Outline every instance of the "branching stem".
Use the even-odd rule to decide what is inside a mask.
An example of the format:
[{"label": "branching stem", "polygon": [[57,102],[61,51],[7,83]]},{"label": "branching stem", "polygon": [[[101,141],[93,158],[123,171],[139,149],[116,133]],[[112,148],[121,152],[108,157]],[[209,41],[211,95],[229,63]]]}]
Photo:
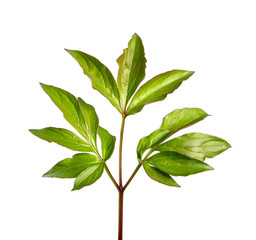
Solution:
[{"label": "branching stem", "polygon": [[152,150],[148,152],[148,153],[140,163],[139,163],[129,179],[128,179],[127,183],[126,183],[123,188],[122,181],[122,155],[123,139],[124,131],[125,119],[126,117],[124,113],[122,116],[122,120],[120,134],[119,153],[119,184],[118,188],[119,194],[119,211],[118,230],[118,240],[122,240],[123,230],[123,202],[124,192],[140,168],[142,164],[149,156],[152,152]]},{"label": "branching stem", "polygon": [[125,190],[132,180],[140,168],[142,164],[143,163],[139,163],[136,168],[127,182],[123,188],[123,190]]},{"label": "branching stem", "polygon": [[137,166],[131,176],[128,180],[126,184],[124,185],[123,190],[125,190],[132,180],[140,168],[142,164],[149,156],[153,151],[151,149],[148,153],[143,159]]},{"label": "branching stem", "polygon": [[99,159],[101,159],[102,162],[104,162],[104,169],[105,169],[108,175],[113,183],[119,192],[120,187],[119,189],[119,186],[114,178],[106,164],[106,161],[105,163],[103,158],[102,158],[97,149],[93,146],[91,142],[89,141],[90,146],[92,147],[95,153]]}]

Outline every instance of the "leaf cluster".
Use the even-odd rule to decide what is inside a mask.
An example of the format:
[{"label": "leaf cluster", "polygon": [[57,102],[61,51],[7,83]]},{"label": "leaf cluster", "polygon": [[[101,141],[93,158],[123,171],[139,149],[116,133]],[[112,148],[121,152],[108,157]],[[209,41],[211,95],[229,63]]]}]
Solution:
[{"label": "leaf cluster", "polygon": [[[30,129],[30,132],[40,138],[49,142],[54,142],[62,146],[82,153],[76,154],[71,158],[68,158],[61,161],[42,176],[46,177],[69,178],[76,178],[73,190],[77,190],[92,184],[99,179],[102,174],[106,162],[111,156],[114,149],[116,138],[110,134],[107,130],[100,126],[98,117],[93,106],[90,105],[80,98],[77,98],[68,92],[56,87],[44,84],[41,85],[43,89],[55,104],[62,112],[64,117],[77,131],[83,137],[81,138],[74,133],[66,129],[50,127],[42,129]],[[101,149],[98,149],[97,136],[99,136],[101,143]]]},{"label": "leaf cluster", "polygon": [[[230,147],[229,143],[222,139],[214,136],[200,133],[191,133],[180,136],[167,141],[166,140],[175,133],[180,130],[190,126],[204,119],[208,114],[200,108],[186,108],[175,110],[164,117],[163,121],[159,129],[156,130],[149,135],[140,140],[137,149],[137,156],[139,161],[143,166],[148,176],[157,181],[166,185],[180,187],[171,176],[185,176],[210,170],[214,169],[204,162],[205,158],[212,158],[226,150]],[[148,156],[155,151],[159,152],[151,157]],[[149,149],[149,150],[145,157],[143,157],[143,153]]]},{"label": "leaf cluster", "polygon": [[[90,185],[99,179],[105,169],[114,183],[118,187],[107,167],[106,162],[111,156],[113,152],[116,138],[105,129],[99,125],[99,120],[94,107],[87,103],[82,98],[77,98],[70,93],[57,87],[41,84],[42,88],[55,104],[62,112],[64,117],[81,136],[66,129],[49,127],[42,129],[30,129],[31,133],[44,140],[56,143],[79,153],[70,158],[62,160],[42,176],[48,177],[69,178],[75,178],[74,190]],[[171,176],[185,176],[214,169],[204,162],[205,158],[212,158],[231,147],[224,139],[201,133],[192,133],[177,137],[167,141],[173,134],[204,119],[208,114],[200,108],[185,108],[175,110],[165,116],[160,128],[140,140],[137,149],[137,156],[139,163],[144,169],[149,177],[161,183],[171,186],[179,186]],[[139,36],[134,34],[122,54],[117,60],[119,67],[117,79],[116,81],[109,69],[96,58],[78,50],[66,50],[71,56],[75,58],[83,70],[84,74],[88,76],[92,83],[92,87],[106,97],[110,102],[120,113],[124,119],[128,116],[140,112],[145,105],[165,99],[167,95],[175,91],[183,82],[193,75],[194,71],[180,70],[174,70],[162,73],[154,77],[139,87],[145,76],[146,61],[143,44]],[[101,149],[97,149],[100,141]]]}]

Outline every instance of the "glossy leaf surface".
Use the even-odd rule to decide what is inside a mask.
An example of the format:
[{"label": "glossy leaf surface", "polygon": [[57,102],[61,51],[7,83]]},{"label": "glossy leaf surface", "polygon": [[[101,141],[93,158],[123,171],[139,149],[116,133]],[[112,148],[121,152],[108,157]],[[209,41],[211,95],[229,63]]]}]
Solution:
[{"label": "glossy leaf surface", "polygon": [[103,95],[121,112],[121,109],[119,93],[116,82],[109,69],[98,60],[94,57],[87,54],[83,52],[75,50],[65,50],[69,53],[76,59],[83,70],[85,75],[86,75],[91,79],[92,83],[92,87],[98,91]]},{"label": "glossy leaf surface", "polygon": [[142,42],[140,38],[137,34],[134,34],[128,45],[128,48],[124,50],[123,54],[117,59],[119,65],[119,69],[117,81],[123,107],[125,109],[127,103],[135,91],[142,80],[144,79],[145,75],[146,60],[144,55],[144,48]]},{"label": "glossy leaf surface", "polygon": [[104,164],[105,163],[101,163],[87,168],[82,172],[79,174],[75,180],[74,184],[74,188],[71,190],[78,190],[86,186],[88,186],[92,184],[98,180],[101,176],[103,172]]},{"label": "glossy leaf surface", "polygon": [[48,95],[55,104],[63,113],[64,118],[83,136],[87,141],[88,139],[87,130],[83,115],[77,100],[75,96],[66,91],[56,87],[40,83],[43,89]]},{"label": "glossy leaf surface", "polygon": [[102,153],[102,157],[105,161],[109,159],[111,156],[114,150],[115,145],[116,137],[112,136],[107,130],[101,127],[99,127],[98,132],[99,135],[101,140]]},{"label": "glossy leaf surface", "polygon": [[182,129],[192,125],[202,120],[209,115],[206,112],[199,108],[184,108],[182,109],[177,109],[165,116],[163,120],[162,124],[160,128],[162,129],[166,129],[172,132],[172,134]]},{"label": "glossy leaf surface", "polygon": [[162,152],[157,154],[156,154],[146,160],[148,163],[154,166],[160,170],[168,174],[175,176],[186,176],[197,173],[203,172],[209,170],[210,170],[214,169],[207,164],[199,160],[193,159],[175,152]]},{"label": "glossy leaf surface", "polygon": [[75,151],[88,152],[93,152],[93,151],[89,144],[84,141],[72,132],[68,130],[60,128],[48,127],[49,128],[37,129],[30,129],[30,132],[36,136],[40,138],[49,142],[54,142],[60,145]]},{"label": "glossy leaf surface", "polygon": [[164,73],[163,73],[155,77],[147,82],[142,86],[139,89],[135,94],[131,101],[130,105],[128,107],[127,111],[127,115],[135,114],[136,113],[141,111],[144,106],[146,104],[162,100],[166,98],[167,94],[171,93],[180,86],[182,82],[192,76],[194,72],[181,70],[175,70]]},{"label": "glossy leaf surface", "polygon": [[198,108],[186,108],[182,109],[179,109],[175,110],[166,116],[163,120],[163,122],[160,128],[161,129],[156,130],[149,135],[141,139],[138,145],[137,150],[137,155],[139,160],[141,160],[142,156],[146,149],[153,148],[158,145],[160,144],[176,132],[197,122],[208,116],[204,111]]},{"label": "glossy leaf surface", "polygon": [[141,160],[142,156],[145,151],[146,150],[159,144],[163,141],[169,136],[170,132],[169,130],[162,129],[158,129],[150,134],[150,135],[145,137],[140,140],[138,145],[137,148],[137,155],[139,160]]},{"label": "glossy leaf surface", "polygon": [[90,154],[82,153],[84,154],[77,154],[70,158],[65,159],[59,162],[43,175],[43,177],[47,177],[66,178],[74,178],[80,173],[87,168],[94,165],[97,165],[102,162],[95,156]]},{"label": "glossy leaf surface", "polygon": [[94,108],[94,107],[86,103],[80,98],[78,98],[78,102],[82,112],[87,125],[87,131],[88,137],[90,141],[95,148],[97,148],[97,132],[99,124],[99,120]]},{"label": "glossy leaf surface", "polygon": [[158,182],[169,186],[180,187],[170,175],[154,167],[149,165],[145,162],[143,162],[143,166],[145,171],[150,178]]},{"label": "glossy leaf surface", "polygon": [[187,156],[191,158],[197,159],[202,161],[206,158],[212,158],[224,151],[231,147],[230,146],[228,142],[227,142],[223,139],[213,136],[200,133],[191,133],[173,139],[162,144],[157,147],[156,150],[161,151],[174,151]]}]

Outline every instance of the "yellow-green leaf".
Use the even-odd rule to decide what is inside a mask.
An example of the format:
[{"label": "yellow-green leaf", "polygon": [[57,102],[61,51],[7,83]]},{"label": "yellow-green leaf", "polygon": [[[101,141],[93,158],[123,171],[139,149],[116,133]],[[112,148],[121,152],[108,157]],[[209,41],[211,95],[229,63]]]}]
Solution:
[{"label": "yellow-green leaf", "polygon": [[48,95],[55,104],[63,113],[64,118],[87,140],[88,140],[87,128],[84,119],[83,115],[77,100],[75,96],[74,96],[68,92],[59,88],[49,85],[44,84],[40,83],[43,89]]},{"label": "yellow-green leaf", "polygon": [[30,129],[30,132],[36,136],[40,138],[49,142],[54,142],[60,145],[75,151],[88,152],[93,152],[93,150],[90,145],[86,142],[84,141],[72,132],[68,130],[60,128],[48,127],[49,128],[37,129]]},{"label": "yellow-green leaf", "polygon": [[154,147],[162,142],[170,135],[170,131],[169,130],[161,129],[157,129],[149,135],[141,139],[140,139],[139,143],[137,147],[137,156],[140,162],[141,159],[142,161],[142,156],[145,151],[150,148]]},{"label": "yellow-green leaf", "polygon": [[171,93],[180,86],[182,82],[192,76],[194,72],[190,71],[178,70],[175,70],[167,72],[158,75],[147,82],[138,89],[131,101],[127,109],[127,115],[136,114],[134,113],[140,112],[145,105],[154,102],[162,100],[166,98],[167,94]]},{"label": "yellow-green leaf", "polygon": [[117,60],[119,66],[118,79],[117,77],[118,86],[122,103],[123,109],[125,109],[127,103],[135,91],[142,80],[144,79],[145,75],[146,60],[145,58],[144,49],[141,38],[136,34],[134,34],[128,44],[128,48],[124,49],[123,53]]},{"label": "yellow-green leaf", "polygon": [[101,163],[101,159],[100,161],[95,155],[84,153],[80,154],[77,154],[70,158],[65,159],[59,162],[43,175],[43,177],[47,177],[66,178],[73,178],[77,177],[77,175],[87,168],[91,166],[97,165]]},{"label": "yellow-green leaf", "polygon": [[163,172],[155,167],[149,165],[145,162],[143,162],[143,166],[145,171],[150,178],[158,182],[169,186],[180,187],[172,177],[168,174],[164,172]]},{"label": "yellow-green leaf", "polygon": [[88,132],[88,137],[90,141],[95,148],[97,148],[97,133],[99,125],[99,120],[94,108],[94,107],[86,103],[80,98],[78,98],[78,102],[82,112],[87,126]]},{"label": "yellow-green leaf", "polygon": [[102,156],[102,157],[104,161],[108,160],[111,156],[114,150],[115,145],[116,137],[111,135],[107,130],[101,127],[99,127],[98,132],[99,135],[101,140]]},{"label": "yellow-green leaf", "polygon": [[101,176],[103,172],[104,167],[104,163],[100,163],[100,164],[92,166],[87,168],[77,176],[75,180],[73,189],[71,190],[78,190],[86,186],[88,186],[92,184],[98,180]]},{"label": "yellow-green leaf", "polygon": [[207,164],[199,160],[193,159],[175,152],[163,152],[156,154],[146,160],[146,162],[154,166],[160,170],[168,174],[175,176],[186,176],[210,170],[213,170],[213,168]]},{"label": "yellow-green leaf", "polygon": [[172,132],[172,134],[182,129],[192,125],[202,120],[209,115],[206,112],[199,108],[184,108],[182,109],[177,109],[165,116],[163,120],[162,124],[160,128],[168,130]]},{"label": "yellow-green leaf", "polygon": [[156,150],[161,151],[174,151],[187,156],[191,158],[197,159],[202,161],[206,158],[212,158],[221,153],[229,148],[230,148],[230,144],[226,141],[223,139],[213,136],[205,134],[199,133],[189,133],[191,134],[186,134],[176,138],[170,140],[160,145],[156,148]]},{"label": "yellow-green leaf", "polygon": [[68,50],[66,49],[67,52],[76,59],[83,70],[85,75],[86,75],[91,79],[92,83],[92,87],[98,91],[108,99],[117,109],[120,113],[122,112],[121,108],[119,92],[117,86],[116,82],[114,78],[108,68],[99,61],[99,60],[92,56],[83,52],[75,50]]}]

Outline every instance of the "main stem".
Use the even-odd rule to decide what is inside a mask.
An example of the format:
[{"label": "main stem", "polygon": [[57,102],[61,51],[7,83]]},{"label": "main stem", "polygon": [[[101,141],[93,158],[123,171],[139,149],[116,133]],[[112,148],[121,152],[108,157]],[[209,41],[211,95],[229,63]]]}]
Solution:
[{"label": "main stem", "polygon": [[119,214],[118,229],[118,240],[122,240],[123,238],[123,200],[124,192],[123,190],[119,190]]},{"label": "main stem", "polygon": [[125,119],[125,115],[122,115],[122,120],[120,134],[119,152],[119,187],[122,188],[122,151],[123,139],[124,129]]},{"label": "main stem", "polygon": [[122,183],[122,155],[123,137],[124,131],[125,117],[127,116],[123,115],[122,116],[122,120],[120,134],[119,152],[119,212],[118,229],[118,240],[122,240],[123,238],[123,201],[124,191]]}]

